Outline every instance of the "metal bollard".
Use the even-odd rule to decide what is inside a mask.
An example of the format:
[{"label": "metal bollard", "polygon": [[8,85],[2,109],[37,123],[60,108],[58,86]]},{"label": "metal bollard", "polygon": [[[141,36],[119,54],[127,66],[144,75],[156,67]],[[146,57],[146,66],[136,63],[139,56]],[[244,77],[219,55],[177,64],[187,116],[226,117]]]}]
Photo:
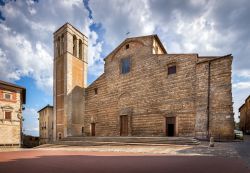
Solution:
[{"label": "metal bollard", "polygon": [[210,137],[210,140],[209,147],[214,147],[214,137]]}]

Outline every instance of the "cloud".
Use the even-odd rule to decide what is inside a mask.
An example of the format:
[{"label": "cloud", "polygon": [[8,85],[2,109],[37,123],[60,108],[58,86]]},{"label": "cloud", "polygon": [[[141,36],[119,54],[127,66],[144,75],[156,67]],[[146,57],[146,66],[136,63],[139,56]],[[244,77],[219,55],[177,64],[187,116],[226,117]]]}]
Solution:
[{"label": "cloud", "polygon": [[3,80],[12,81],[12,82],[26,76],[34,79],[37,86],[41,89],[46,92],[52,93],[53,77],[53,32],[65,23],[69,22],[90,38],[89,43],[89,67],[94,74],[98,75],[104,70],[100,68],[93,68],[100,62],[101,58],[100,54],[102,50],[102,42],[97,42],[98,35],[89,28],[92,23],[91,19],[88,18],[88,12],[85,8],[82,0],[71,0],[73,1],[64,0],[56,2],[52,0],[35,2],[31,0],[27,0],[25,1],[12,1],[6,2],[6,4],[0,7],[1,15],[6,19],[0,21],[0,35],[1,39],[0,46],[0,60],[1,64],[0,73],[0,78]]},{"label": "cloud", "polygon": [[250,34],[249,36],[250,24],[249,19],[250,13],[249,9],[250,5],[249,1],[243,0],[236,1],[232,0],[227,1],[205,0],[196,1],[194,0],[177,1],[165,0],[148,0],[126,1],[109,0],[107,1],[90,1],[89,6],[92,11],[93,21],[99,24],[105,32],[103,37],[105,44],[108,44],[109,52],[113,49],[126,37],[125,33],[129,31],[131,34],[128,36],[134,36],[157,33],[167,48],[168,53],[198,53],[201,55],[223,55],[232,53],[234,57],[233,66],[233,87],[234,111],[237,115],[237,108],[248,94],[250,81],[242,81],[242,79],[249,79],[250,75],[249,69],[250,65],[249,57],[250,53]]},{"label": "cloud", "polygon": [[23,113],[23,119],[24,117],[23,126],[23,131],[25,134],[38,136],[39,135],[38,131],[39,133],[39,125],[38,114],[36,110],[34,108],[26,107],[24,112]]},{"label": "cloud", "polygon": [[38,133],[39,132],[39,128],[29,128],[25,129],[25,132],[28,132],[26,134],[31,132],[32,133]]},{"label": "cloud", "polygon": [[3,80],[7,80],[14,81],[19,79],[24,76],[29,76],[35,79],[38,86],[42,89],[52,89],[52,58],[50,54],[46,50],[47,46],[42,43],[38,41],[34,45],[22,35],[15,32],[10,28],[0,23],[0,35],[1,39],[0,56],[1,65],[2,67],[0,71],[0,75]]},{"label": "cloud", "polygon": [[250,69],[246,69],[248,70],[240,70],[236,71],[237,76],[245,78],[250,78]]},{"label": "cloud", "polygon": [[130,31],[130,36],[136,36],[140,35],[151,34],[155,29],[155,24],[153,20],[151,20],[151,14],[149,10],[147,1],[139,1],[141,0],[133,1],[114,1],[111,0],[107,1],[89,1],[89,6],[92,11],[92,15],[95,23],[101,23],[101,24],[105,30],[105,35],[104,37],[106,42],[114,48],[121,41],[127,37],[126,33]]},{"label": "cloud", "polygon": [[235,83],[233,84],[233,88],[238,89],[249,89],[250,91],[250,81],[246,82],[241,82]]},{"label": "cloud", "polygon": [[[12,80],[16,80],[24,76],[29,76],[33,78],[38,86],[45,89],[52,88],[52,66],[53,56],[52,33],[67,21],[71,23],[89,37],[89,72],[92,76],[96,77],[102,73],[104,63],[102,60],[103,56],[110,52],[122,41],[127,37],[126,33],[130,31],[129,37],[157,33],[163,42],[169,53],[183,53],[194,52],[203,55],[222,55],[231,53],[234,57],[233,66],[233,93],[235,105],[239,105],[240,101],[238,98],[243,99],[243,95],[238,94],[244,92],[245,96],[249,87],[248,81],[242,79],[249,79],[250,74],[249,70],[250,64],[249,58],[250,50],[250,34],[249,36],[250,24],[249,20],[250,12],[250,4],[248,0],[238,0],[237,2],[233,0],[224,1],[208,0],[182,0],[178,1],[166,0],[148,0],[126,1],[117,0],[95,1],[88,1],[89,5],[89,9],[85,8],[81,0],[68,1],[64,0],[55,2],[51,0],[35,2],[30,0],[25,1],[11,1],[0,7],[1,15],[7,20],[2,20],[0,26],[1,37],[0,48],[0,72],[1,78]],[[89,29],[94,25],[101,27],[97,29]],[[101,35],[97,30],[102,30]],[[7,67],[1,64],[7,64]]]}]

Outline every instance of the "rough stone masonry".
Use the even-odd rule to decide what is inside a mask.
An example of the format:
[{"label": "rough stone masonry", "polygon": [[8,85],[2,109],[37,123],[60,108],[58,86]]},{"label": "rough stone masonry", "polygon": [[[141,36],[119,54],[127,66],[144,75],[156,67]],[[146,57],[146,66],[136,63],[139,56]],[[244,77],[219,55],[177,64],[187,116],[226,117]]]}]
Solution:
[{"label": "rough stone masonry", "polygon": [[205,139],[212,136],[218,139],[229,140],[233,138],[234,121],[232,104],[232,88],[231,81],[232,55],[218,56],[200,56],[197,54],[171,54],[167,52],[157,35],[152,35],[139,37],[127,38],[105,58],[104,73],[91,84],[87,87],[87,56],[88,38],[67,22],[54,33],[54,121],[56,125],[54,129],[54,136],[55,140],[70,136],[193,136],[199,138]]}]

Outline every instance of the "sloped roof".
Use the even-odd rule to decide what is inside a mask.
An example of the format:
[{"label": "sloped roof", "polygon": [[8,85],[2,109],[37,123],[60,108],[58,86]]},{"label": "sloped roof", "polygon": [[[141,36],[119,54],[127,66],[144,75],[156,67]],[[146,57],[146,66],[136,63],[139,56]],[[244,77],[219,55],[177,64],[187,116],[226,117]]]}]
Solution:
[{"label": "sloped roof", "polygon": [[148,35],[144,36],[132,37],[127,38],[121,43],[109,54],[104,58],[104,60],[106,59],[116,52],[123,46],[128,42],[134,40],[146,37],[154,37],[157,41],[159,45],[163,51],[164,53],[168,53],[167,52],[165,48],[157,35],[158,34],[153,34],[155,35]]},{"label": "sloped roof", "polygon": [[240,111],[245,105],[245,103],[241,105],[239,109],[239,113]]},{"label": "sloped roof", "polygon": [[7,87],[12,89],[15,90],[21,90],[21,95],[22,103],[25,104],[26,102],[26,88],[23,87],[15,84],[0,80],[0,86],[4,87],[2,88],[7,88]]},{"label": "sloped roof", "polygon": [[47,108],[53,108],[53,106],[52,106],[48,104],[49,105],[47,105],[39,110],[38,113]]}]

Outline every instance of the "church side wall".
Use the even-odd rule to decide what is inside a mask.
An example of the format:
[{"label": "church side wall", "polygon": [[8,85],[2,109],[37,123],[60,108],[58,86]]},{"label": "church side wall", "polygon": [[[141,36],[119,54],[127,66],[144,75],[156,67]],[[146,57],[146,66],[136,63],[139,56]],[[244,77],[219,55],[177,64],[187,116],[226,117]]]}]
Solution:
[{"label": "church side wall", "polygon": [[232,104],[233,104],[232,99],[232,91],[231,76],[232,58],[226,57],[228,58],[222,58],[211,62],[211,82],[210,105],[210,124],[209,128],[210,130],[210,134],[216,138],[221,139],[219,138],[228,139],[233,139],[234,121],[234,116]]}]

